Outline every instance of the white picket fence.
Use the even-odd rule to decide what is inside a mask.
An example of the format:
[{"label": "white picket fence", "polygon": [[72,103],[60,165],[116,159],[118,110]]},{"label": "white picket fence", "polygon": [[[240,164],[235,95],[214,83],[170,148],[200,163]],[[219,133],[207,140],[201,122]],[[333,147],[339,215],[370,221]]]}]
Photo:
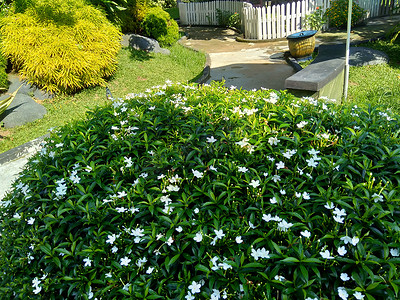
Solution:
[{"label": "white picket fence", "polygon": [[[325,12],[330,7],[330,0],[301,0],[296,2],[275,5],[264,7],[253,7],[250,3],[235,1],[221,1],[201,2],[179,3],[180,21],[182,25],[218,25],[217,14],[217,9],[232,13],[237,12],[241,14],[242,24],[245,39],[255,39],[260,40],[284,38],[291,34],[298,32],[304,29],[302,25],[305,16],[315,11],[317,7]],[[366,18],[376,17],[380,15],[380,4],[381,0],[358,0],[357,3],[367,12]],[[326,24],[323,29],[327,28]]]},{"label": "white picket fence", "polygon": [[184,3],[182,2],[178,3],[180,18],[180,23],[183,25],[218,25],[217,14],[218,9],[223,12],[238,13],[242,14],[242,10],[245,5],[248,5],[244,2],[236,1],[211,1],[209,2],[194,2]]},{"label": "white picket fence", "polygon": [[[330,7],[330,0],[303,0],[295,2],[278,5],[274,5],[266,7],[252,7],[247,6],[243,8],[244,35],[246,39],[255,39],[260,40],[284,38],[291,34],[304,30],[303,23],[305,16],[313,12],[318,8],[324,12]],[[358,0],[357,2],[363,9],[367,11],[366,18],[376,17],[379,16],[380,0]],[[327,23],[322,29],[327,29]]]}]

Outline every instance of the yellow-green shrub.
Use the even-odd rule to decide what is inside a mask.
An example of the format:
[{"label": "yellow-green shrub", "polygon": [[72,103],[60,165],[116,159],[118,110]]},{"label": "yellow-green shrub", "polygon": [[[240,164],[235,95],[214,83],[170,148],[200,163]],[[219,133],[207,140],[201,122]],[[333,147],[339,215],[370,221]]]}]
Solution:
[{"label": "yellow-green shrub", "polygon": [[117,63],[116,56],[120,48],[120,32],[106,18],[103,13],[91,6],[85,4],[83,0],[35,0],[33,5],[27,8],[24,13],[17,13],[4,18],[1,22],[2,48],[4,55],[8,57],[24,78],[50,92],[61,93],[72,93],[89,86],[105,84],[104,78],[111,75],[116,71]]}]

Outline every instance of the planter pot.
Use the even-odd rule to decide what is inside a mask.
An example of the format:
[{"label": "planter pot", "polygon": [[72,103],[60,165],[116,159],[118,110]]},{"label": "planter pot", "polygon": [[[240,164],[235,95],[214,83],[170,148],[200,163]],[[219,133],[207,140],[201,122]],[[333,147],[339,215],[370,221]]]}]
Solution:
[{"label": "planter pot", "polygon": [[308,31],[303,31],[290,35],[287,37],[288,41],[289,49],[291,55],[296,58],[300,58],[309,56],[313,53],[315,46],[315,34],[318,32],[315,30],[310,30]]}]

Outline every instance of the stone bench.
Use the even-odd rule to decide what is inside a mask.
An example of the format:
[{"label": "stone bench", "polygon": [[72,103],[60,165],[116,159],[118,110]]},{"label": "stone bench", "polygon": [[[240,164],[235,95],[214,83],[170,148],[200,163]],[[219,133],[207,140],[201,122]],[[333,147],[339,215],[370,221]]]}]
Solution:
[{"label": "stone bench", "polygon": [[318,49],[318,54],[314,61],[308,66],[285,80],[285,89],[298,97],[307,96],[316,97],[325,96],[331,99],[341,100],[343,94],[344,82],[345,56],[345,45],[321,45]]},{"label": "stone bench", "polygon": [[[345,70],[345,44],[337,45],[320,45],[318,48],[318,55],[310,65],[303,69],[298,65],[299,71],[285,80],[285,89],[298,97],[309,96],[317,98],[323,96],[341,101],[343,95]],[[388,57],[384,52],[363,47],[350,47],[349,65],[354,66],[361,66],[388,63]]]}]

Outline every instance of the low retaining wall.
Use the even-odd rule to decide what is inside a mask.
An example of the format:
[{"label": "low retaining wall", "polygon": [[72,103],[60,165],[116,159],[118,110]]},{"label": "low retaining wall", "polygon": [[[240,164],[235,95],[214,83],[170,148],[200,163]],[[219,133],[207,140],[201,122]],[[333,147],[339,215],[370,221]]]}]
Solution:
[{"label": "low retaining wall", "polygon": [[308,96],[317,98],[322,96],[326,96],[330,99],[336,99],[339,103],[343,97],[345,64],[345,45],[320,45],[318,51],[318,55],[314,61],[308,66],[285,80],[285,89],[299,97]]}]

